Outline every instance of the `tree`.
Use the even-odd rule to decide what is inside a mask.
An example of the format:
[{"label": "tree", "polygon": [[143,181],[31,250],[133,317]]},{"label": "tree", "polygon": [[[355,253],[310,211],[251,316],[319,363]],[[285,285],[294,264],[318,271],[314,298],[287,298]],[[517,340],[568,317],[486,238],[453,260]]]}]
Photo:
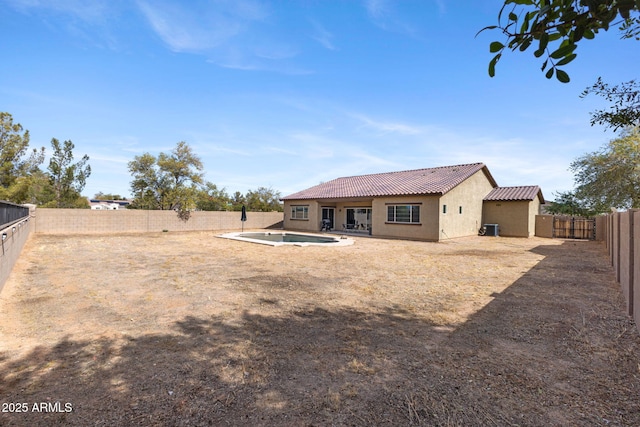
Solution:
[{"label": "tree", "polygon": [[100,191],[94,195],[94,199],[101,200],[126,200],[125,198],[117,194],[105,193],[104,193]]},{"label": "tree", "polygon": [[7,199],[15,203],[22,204],[28,203],[40,206],[56,207],[54,201],[55,197],[52,186],[50,182],[50,176],[38,168],[28,175],[19,177],[10,188]]},{"label": "tree", "polygon": [[549,214],[566,215],[588,217],[592,216],[596,213],[585,206],[585,201],[579,199],[574,192],[566,192],[562,193],[557,193],[555,200],[550,202],[548,206],[545,206],[545,209]]},{"label": "tree", "polygon": [[0,186],[2,186],[2,197],[12,199],[12,194],[17,190],[11,188],[19,178],[27,176],[35,171],[44,160],[44,146],[39,150],[33,149],[30,155],[26,156],[29,144],[29,131],[24,129],[19,123],[14,124],[12,115],[5,112],[0,112]]},{"label": "tree", "polygon": [[196,204],[197,209],[205,211],[222,211],[229,210],[231,206],[231,199],[224,188],[218,189],[217,185],[210,182],[206,182],[201,190],[199,191]]},{"label": "tree", "polygon": [[627,127],[640,126],[640,84],[634,80],[611,87],[598,78],[597,82],[590,88],[585,89],[581,96],[584,97],[592,93],[603,97],[608,101],[614,104],[609,110],[597,110],[591,114],[591,125],[598,124],[613,128],[614,131]]},{"label": "tree", "polygon": [[91,167],[87,163],[90,157],[85,154],[78,162],[74,163],[73,150],[75,147],[71,140],[64,141],[63,145],[54,137],[51,142],[53,150],[53,153],[48,166],[49,176],[49,180],[53,190],[54,199],[50,204],[54,207],[65,208],[88,207],[88,202],[80,195],[86,184],[86,179],[91,175]]},{"label": "tree", "polygon": [[576,185],[575,196],[584,203],[587,208],[597,213],[609,212],[611,208],[640,208],[640,130],[636,128],[625,129],[621,136],[611,141],[599,151],[587,154],[577,159],[571,163],[570,169],[574,172]]},{"label": "tree", "polygon": [[231,200],[232,206],[232,210],[236,211],[240,211],[242,208],[242,206],[246,204],[246,199],[244,195],[240,192],[236,191],[233,196]]},{"label": "tree", "polygon": [[134,199],[130,207],[142,209],[176,210],[183,219],[188,219],[188,212],[196,207],[196,200],[198,189],[198,185],[202,183],[202,174],[203,166],[199,157],[195,155],[186,142],[179,142],[170,154],[160,153],[157,158],[148,153],[135,157],[133,161],[128,163],[128,168],[134,179],[131,183],[131,189]]},{"label": "tree", "polygon": [[281,194],[273,189],[264,187],[260,187],[256,190],[249,190],[246,195],[245,200],[247,209],[251,211],[263,212],[278,211],[283,211],[283,208],[279,201]]},{"label": "tree", "polygon": [[587,39],[594,39],[600,31],[608,31],[611,26],[618,26],[623,38],[640,40],[640,1],[636,0],[505,0],[498,16],[498,24],[483,28],[480,32],[487,30],[500,30],[505,37],[505,41],[491,41],[489,50],[496,55],[490,61],[488,71],[491,77],[495,76],[495,67],[506,49],[523,52],[534,46],[534,57],[544,58],[541,69],[549,79],[555,75],[560,82],[566,83],[570,81],[569,75],[561,68],[574,60],[578,56],[575,52],[580,41]]}]

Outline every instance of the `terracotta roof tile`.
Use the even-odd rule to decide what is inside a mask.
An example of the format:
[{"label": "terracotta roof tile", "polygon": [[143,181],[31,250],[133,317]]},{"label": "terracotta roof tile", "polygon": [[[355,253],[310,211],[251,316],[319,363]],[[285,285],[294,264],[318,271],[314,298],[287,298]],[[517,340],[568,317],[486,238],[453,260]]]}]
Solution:
[{"label": "terracotta roof tile", "polygon": [[325,199],[412,195],[427,194],[444,194],[449,191],[480,170],[484,171],[492,185],[497,185],[486,167],[483,163],[469,164],[373,174],[338,178],[281,198],[283,200]]},{"label": "terracotta roof tile", "polygon": [[513,187],[496,187],[483,199],[486,201],[515,201],[534,200],[535,197],[539,197],[541,202],[544,203],[544,199],[541,191],[538,186],[515,186]]}]

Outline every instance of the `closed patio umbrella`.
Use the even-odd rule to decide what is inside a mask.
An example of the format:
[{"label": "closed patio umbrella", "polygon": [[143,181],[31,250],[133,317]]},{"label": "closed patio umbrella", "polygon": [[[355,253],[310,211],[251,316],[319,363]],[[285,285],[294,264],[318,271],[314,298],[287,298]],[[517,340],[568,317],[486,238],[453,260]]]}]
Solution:
[{"label": "closed patio umbrella", "polygon": [[241,212],[242,232],[244,229],[244,223],[247,219],[246,210],[245,206],[243,204]]}]

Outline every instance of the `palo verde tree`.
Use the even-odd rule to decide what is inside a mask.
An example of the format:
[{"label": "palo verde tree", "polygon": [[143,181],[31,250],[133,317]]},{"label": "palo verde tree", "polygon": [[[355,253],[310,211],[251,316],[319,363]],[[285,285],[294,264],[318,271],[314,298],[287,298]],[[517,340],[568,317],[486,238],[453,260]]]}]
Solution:
[{"label": "palo verde tree", "polygon": [[156,157],[148,153],[137,156],[127,165],[132,176],[131,189],[134,199],[130,207],[140,209],[176,210],[180,217],[185,220],[189,218],[189,212],[196,207],[196,202],[198,191],[198,185],[202,184],[203,174],[202,175],[203,165],[200,159],[192,150],[186,142],[179,142],[169,154],[161,153]]},{"label": "palo verde tree", "polygon": [[487,30],[499,30],[504,38],[490,43],[490,52],[495,54],[489,64],[488,72],[492,78],[495,74],[495,67],[506,50],[523,52],[531,48],[535,57],[543,59],[541,68],[547,78],[555,77],[561,82],[566,83],[570,81],[568,73],[561,68],[576,59],[578,44],[584,40],[594,39],[600,31],[607,31],[612,27],[619,27],[622,38],[640,40],[640,0],[505,0],[498,16],[498,24],[485,27],[480,32]]},{"label": "palo verde tree", "polygon": [[570,170],[574,172],[576,187],[574,193],[575,197],[581,204],[585,208],[596,213],[602,213],[609,212],[611,208],[640,208],[640,128],[630,128],[624,130],[620,137],[613,139],[605,146],[601,150],[583,155],[571,163]]},{"label": "palo verde tree", "polygon": [[91,167],[87,163],[90,157],[85,154],[80,160],[74,163],[73,149],[76,147],[69,139],[62,144],[54,137],[51,142],[53,151],[48,167],[50,186],[51,184],[54,199],[44,206],[49,207],[67,208],[88,207],[87,200],[80,195],[91,173]]}]

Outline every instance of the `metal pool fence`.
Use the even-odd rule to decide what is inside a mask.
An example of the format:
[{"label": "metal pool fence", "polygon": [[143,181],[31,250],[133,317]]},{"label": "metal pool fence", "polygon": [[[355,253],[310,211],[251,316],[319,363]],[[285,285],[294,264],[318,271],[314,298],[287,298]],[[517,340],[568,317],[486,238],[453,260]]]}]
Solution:
[{"label": "metal pool fence", "polygon": [[19,220],[29,216],[29,208],[24,206],[18,205],[8,202],[4,201],[0,201],[0,228],[3,228]]}]

